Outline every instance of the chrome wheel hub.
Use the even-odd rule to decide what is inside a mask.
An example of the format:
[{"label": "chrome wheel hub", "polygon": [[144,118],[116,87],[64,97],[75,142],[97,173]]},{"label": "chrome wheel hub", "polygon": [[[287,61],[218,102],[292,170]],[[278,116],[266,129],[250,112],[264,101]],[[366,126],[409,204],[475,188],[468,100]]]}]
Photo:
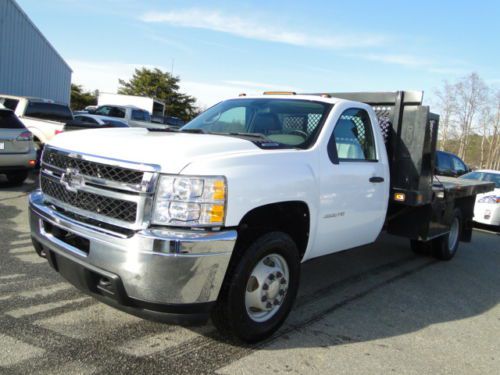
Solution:
[{"label": "chrome wheel hub", "polygon": [[288,289],[289,281],[289,270],[287,262],[281,255],[274,253],[266,256],[258,262],[252,271],[247,283],[245,297],[245,304],[246,310],[250,318],[257,322],[262,322],[266,321],[276,314],[284,300]]}]

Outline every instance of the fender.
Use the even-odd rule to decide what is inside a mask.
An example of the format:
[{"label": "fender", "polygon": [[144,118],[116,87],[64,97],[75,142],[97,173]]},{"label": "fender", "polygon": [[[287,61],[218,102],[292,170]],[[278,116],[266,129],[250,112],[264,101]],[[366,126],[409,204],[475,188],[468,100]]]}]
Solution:
[{"label": "fender", "polygon": [[[319,200],[319,195],[315,172],[318,168],[317,154],[307,150],[258,150],[249,153],[237,154],[230,156],[194,160],[179,173],[185,175],[222,175],[226,177],[228,185],[228,194],[225,227],[237,227],[247,213],[259,207],[275,203],[295,201],[305,202],[310,212],[310,227],[314,228],[316,224]],[[304,259],[308,258],[307,253],[314,243],[312,235],[309,239]]]}]

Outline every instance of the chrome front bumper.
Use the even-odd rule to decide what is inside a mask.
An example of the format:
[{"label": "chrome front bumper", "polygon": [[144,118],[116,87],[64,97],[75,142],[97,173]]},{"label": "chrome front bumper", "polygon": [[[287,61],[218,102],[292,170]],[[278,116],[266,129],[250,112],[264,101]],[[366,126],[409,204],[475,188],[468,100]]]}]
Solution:
[{"label": "chrome front bumper", "polygon": [[[60,264],[71,264],[72,271],[63,273],[59,270],[64,277],[74,284],[87,284],[78,282],[84,277],[73,277],[71,272],[75,273],[75,267],[93,275],[90,279],[111,280],[118,280],[125,296],[111,296],[114,300],[112,305],[120,305],[132,301],[132,305],[146,306],[147,310],[156,310],[155,306],[165,305],[170,306],[205,304],[216,301],[227,269],[237,236],[236,230],[211,232],[186,230],[152,229],[137,231],[130,236],[122,235],[77,221],[62,214],[43,202],[43,193],[36,191],[29,196],[31,234],[35,244],[40,245],[38,251],[50,259],[60,258]],[[82,250],[55,235],[60,230],[89,241],[86,249]],[[76,285],[94,295],[92,287]],[[99,292],[100,288],[95,287],[95,291],[106,297],[106,293]],[[51,262],[55,269],[59,267]]]}]

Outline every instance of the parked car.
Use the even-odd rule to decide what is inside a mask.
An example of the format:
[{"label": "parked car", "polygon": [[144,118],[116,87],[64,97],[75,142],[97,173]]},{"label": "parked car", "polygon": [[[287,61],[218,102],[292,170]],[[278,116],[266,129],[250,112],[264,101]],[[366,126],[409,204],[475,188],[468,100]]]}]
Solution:
[{"label": "parked car", "polygon": [[20,185],[26,180],[29,170],[35,167],[36,163],[36,153],[32,138],[32,134],[17,117],[12,110],[6,108],[0,104],[0,174],[5,174],[8,180],[11,184]]},{"label": "parked car", "polygon": [[33,135],[33,139],[39,155],[44,145],[56,135],[63,131],[64,124],[69,121],[73,120],[73,115],[71,110],[67,104],[61,103],[46,99],[27,97],[4,95],[0,94],[0,103],[13,111],[26,127]]},{"label": "parked car", "polygon": [[461,176],[461,178],[465,179],[495,182],[495,189],[494,191],[477,195],[474,211],[474,221],[484,224],[494,226],[500,229],[500,171],[492,170],[477,170]]},{"label": "parked car", "polygon": [[443,151],[436,151],[435,166],[435,174],[443,176],[458,177],[462,175],[471,171],[467,164],[457,156],[451,153]]},{"label": "parked car", "polygon": [[91,112],[92,114],[97,115],[116,118],[126,122],[129,126],[134,127],[141,127],[155,129],[163,129],[166,127],[159,124],[155,124],[151,122],[151,116],[149,112],[138,107],[134,106],[103,105],[98,107],[95,111]]},{"label": "parked car", "polygon": [[79,114],[74,116],[74,120],[66,123],[64,127],[64,131],[91,129],[110,128],[110,127],[119,128],[129,127],[126,122],[117,119],[104,116],[95,115],[91,114]]}]

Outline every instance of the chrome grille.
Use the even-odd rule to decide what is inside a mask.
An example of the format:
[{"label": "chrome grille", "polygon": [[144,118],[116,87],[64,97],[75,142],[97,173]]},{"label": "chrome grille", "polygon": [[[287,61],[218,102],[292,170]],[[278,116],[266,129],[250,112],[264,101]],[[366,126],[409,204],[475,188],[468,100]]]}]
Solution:
[{"label": "chrome grille", "polygon": [[134,223],[136,219],[137,205],[135,202],[126,201],[99,195],[83,191],[72,192],[67,190],[62,184],[46,176],[42,175],[40,181],[42,192],[47,195],[61,202],[83,210],[96,213],[101,215],[130,223]]},{"label": "chrome grille", "polygon": [[77,215],[79,221],[86,221],[91,220],[96,226],[109,225],[129,230],[143,229],[149,225],[154,196],[154,191],[160,168],[156,165],[137,163],[107,158],[64,150],[46,146],[43,153],[40,177],[40,186],[46,202],[71,215]]},{"label": "chrome grille", "polygon": [[43,154],[43,158],[42,162],[64,170],[68,168],[75,168],[79,170],[81,174],[92,177],[100,178],[117,182],[132,184],[139,184],[143,181],[144,172],[95,162],[71,157],[66,154],[61,153],[53,149],[47,149]]}]

